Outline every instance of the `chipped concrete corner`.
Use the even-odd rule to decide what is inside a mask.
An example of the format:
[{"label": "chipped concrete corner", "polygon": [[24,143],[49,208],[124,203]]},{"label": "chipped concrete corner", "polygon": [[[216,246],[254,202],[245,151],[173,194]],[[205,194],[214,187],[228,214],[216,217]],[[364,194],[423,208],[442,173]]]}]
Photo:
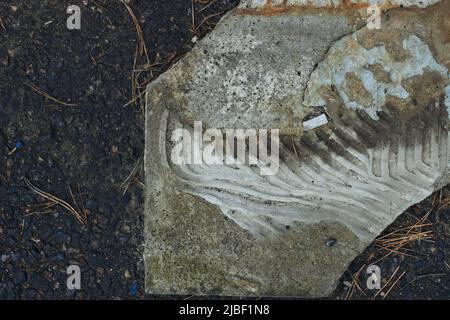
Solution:
[{"label": "chipped concrete corner", "polygon": [[[279,0],[266,1],[246,0],[229,15],[184,58],[147,88],[145,169],[146,173],[145,245],[146,289],[148,293],[171,294],[218,294],[222,295],[323,297],[331,294],[349,263],[383,230],[410,206],[422,200],[450,181],[448,162],[450,154],[448,128],[450,101],[449,67],[450,63],[450,1],[413,1]],[[276,175],[264,176],[252,166],[191,164],[177,165],[172,161],[173,131],[177,128],[191,128],[199,120],[205,128],[280,129],[279,169]],[[367,29],[367,6],[375,2],[382,6],[381,29]],[[327,245],[330,238],[338,240],[331,246]]]}]

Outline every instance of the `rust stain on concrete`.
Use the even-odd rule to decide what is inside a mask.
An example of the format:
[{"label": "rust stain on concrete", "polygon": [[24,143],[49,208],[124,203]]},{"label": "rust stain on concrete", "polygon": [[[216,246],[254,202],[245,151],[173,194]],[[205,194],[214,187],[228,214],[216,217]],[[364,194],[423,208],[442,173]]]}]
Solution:
[{"label": "rust stain on concrete", "polygon": [[[372,5],[369,1],[358,3],[353,3],[352,0],[343,0],[338,5],[330,3],[322,5],[317,5],[316,0],[309,0],[304,4],[288,4],[288,0],[283,0],[283,2],[279,4],[274,4],[272,0],[267,0],[264,6],[247,8],[243,7],[236,9],[235,14],[240,15],[272,16],[289,13],[302,12],[306,10],[332,10],[337,12],[350,9],[357,10],[363,10],[368,8]],[[401,5],[387,1],[382,4],[378,4],[378,7],[382,10],[387,10],[401,7]]]}]

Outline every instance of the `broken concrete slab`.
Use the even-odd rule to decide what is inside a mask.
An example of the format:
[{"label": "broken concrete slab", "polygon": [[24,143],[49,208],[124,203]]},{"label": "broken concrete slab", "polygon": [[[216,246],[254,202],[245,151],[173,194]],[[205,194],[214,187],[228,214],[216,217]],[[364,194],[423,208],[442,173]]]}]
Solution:
[{"label": "broken concrete slab", "polygon": [[[185,294],[264,295],[316,297],[329,295],[349,263],[385,228],[403,211],[449,182],[448,112],[450,49],[449,1],[436,2],[389,1],[380,31],[366,28],[368,3],[358,1],[358,6],[351,6],[351,1],[329,1],[327,6],[296,1],[246,1],[230,14],[183,59],[147,88],[145,169],[146,173],[145,242],[146,290],[150,293]],[[257,156],[263,146],[279,151],[278,170],[272,175],[264,175],[259,165],[228,163],[225,158],[213,165],[202,162],[176,162],[173,155],[179,146],[189,146],[180,152],[202,160],[202,151],[215,147],[214,158],[225,151],[212,141],[218,140],[227,129],[254,129],[260,137],[264,130],[279,129],[280,142],[274,141],[275,131],[271,131],[270,143],[259,141]],[[303,122],[320,113],[328,115],[328,123],[306,132]],[[184,128],[182,139],[192,136],[194,140],[182,145],[176,131]],[[206,138],[208,130],[196,132],[196,122],[215,132]],[[225,135],[224,146],[240,140],[237,135],[230,137]],[[245,140],[245,151],[252,156],[251,138]],[[391,9],[402,4],[413,6],[408,9]],[[240,150],[232,148],[231,158]],[[337,239],[330,247],[328,239]]]}]

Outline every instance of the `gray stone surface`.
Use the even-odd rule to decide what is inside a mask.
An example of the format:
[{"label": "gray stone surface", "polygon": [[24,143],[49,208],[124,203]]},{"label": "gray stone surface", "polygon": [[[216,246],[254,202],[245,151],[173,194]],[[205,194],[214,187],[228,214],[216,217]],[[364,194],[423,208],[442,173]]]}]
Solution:
[{"label": "gray stone surface", "polygon": [[[145,245],[146,289],[149,293],[300,296],[305,297],[327,296],[334,289],[340,276],[352,259],[404,210],[448,183],[448,127],[450,46],[449,0],[424,9],[390,9],[383,17],[381,30],[369,30],[365,25],[367,11],[348,7],[336,9],[285,3],[262,3],[256,8],[247,1],[228,16],[183,59],[147,88],[145,169],[146,173]],[[170,156],[173,149],[172,132],[181,126],[191,131],[195,121],[202,121],[204,128],[280,129],[280,169],[276,175],[264,177],[258,169],[248,165],[175,164]],[[327,115],[328,123],[308,132],[304,131],[303,122],[320,114]],[[330,238],[338,239],[334,245],[326,246]]]}]

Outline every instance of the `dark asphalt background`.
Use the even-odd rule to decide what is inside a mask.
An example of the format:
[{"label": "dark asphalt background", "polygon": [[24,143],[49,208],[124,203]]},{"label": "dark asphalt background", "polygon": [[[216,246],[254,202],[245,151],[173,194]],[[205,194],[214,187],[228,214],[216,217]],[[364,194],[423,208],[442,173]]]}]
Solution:
[{"label": "dark asphalt background", "polygon": [[[129,299],[156,298],[144,294],[142,252],[143,171],[140,164],[144,146],[143,107],[138,98],[134,104],[123,107],[132,99],[131,78],[137,41],[136,29],[124,4],[117,0],[95,0],[84,6],[81,0],[57,1],[1,0],[0,8],[0,299]],[[398,267],[394,280],[404,272],[403,276],[392,287],[393,280],[386,287],[387,298],[450,299],[449,214],[444,207],[449,191],[445,190],[408,210],[386,233],[413,223],[428,212],[432,239],[412,242],[406,246],[412,257],[394,253],[377,263],[382,269],[383,286]],[[128,2],[142,27],[151,64],[140,58],[136,67],[143,70],[136,79],[142,86],[165,70],[192,47],[192,3],[188,0],[134,0]],[[379,259],[387,253],[373,245],[350,266],[333,298],[371,299],[376,292],[365,290],[366,272],[363,266]],[[196,32],[200,37],[210,30],[219,16],[237,5],[237,0],[198,1],[194,4]],[[45,206],[49,202],[26,187],[25,176],[35,186],[64,200],[88,215],[87,224],[82,224],[68,211],[58,206]],[[72,264],[80,265],[82,274],[82,290],[69,292],[66,287],[66,268]],[[66,27],[66,8],[73,3],[82,8],[82,30],[69,31]],[[62,101],[76,106],[62,105],[44,97],[32,89],[32,85]],[[353,284],[353,291],[343,282],[352,280],[358,278],[361,291]],[[353,276],[361,269],[358,277]]]}]

